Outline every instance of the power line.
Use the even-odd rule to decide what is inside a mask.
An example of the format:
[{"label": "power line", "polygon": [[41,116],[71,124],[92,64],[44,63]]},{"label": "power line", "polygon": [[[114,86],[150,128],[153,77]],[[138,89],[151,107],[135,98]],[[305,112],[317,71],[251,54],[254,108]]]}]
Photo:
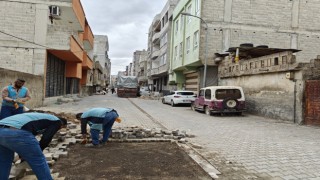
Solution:
[{"label": "power line", "polygon": [[[54,50],[61,50],[63,49],[59,49],[51,48],[47,46],[43,45],[27,40],[13,35],[0,30],[0,33],[3,33],[4,34],[15,38],[29,43],[39,46],[43,47],[47,49]],[[72,51],[70,52],[76,53],[81,52],[85,52],[83,51]],[[9,47],[7,46],[0,46],[1,47]],[[33,49],[35,48],[30,48]]]}]

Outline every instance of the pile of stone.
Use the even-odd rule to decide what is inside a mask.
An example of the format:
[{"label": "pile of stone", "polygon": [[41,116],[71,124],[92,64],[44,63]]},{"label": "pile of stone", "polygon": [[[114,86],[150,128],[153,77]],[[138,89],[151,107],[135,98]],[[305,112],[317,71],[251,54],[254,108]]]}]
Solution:
[{"label": "pile of stone", "polygon": [[[111,135],[109,139],[110,142],[166,142],[177,141],[181,143],[186,143],[187,139],[195,136],[184,131],[176,130],[172,131],[159,129],[161,128],[148,129],[136,126],[132,127],[120,128],[114,128]],[[69,120],[67,129],[62,129],[55,135],[50,144],[43,152],[50,167],[61,157],[67,157],[70,145],[82,142],[82,137],[80,127],[81,126],[70,121]],[[17,154],[16,153],[14,163],[13,163],[10,175],[10,180],[37,180],[30,167],[26,162],[21,163]],[[59,177],[59,173],[53,173],[52,175],[55,180],[64,180],[64,177]],[[41,138],[37,136],[38,140]]]},{"label": "pile of stone", "polygon": [[112,132],[110,141],[131,142],[137,142],[160,141],[164,141],[177,140],[182,143],[184,143],[188,141],[184,138],[191,138],[195,136],[191,134],[190,134],[185,131],[175,130],[172,131],[160,129],[161,128],[148,129],[136,126],[134,127],[130,127],[113,129]]}]

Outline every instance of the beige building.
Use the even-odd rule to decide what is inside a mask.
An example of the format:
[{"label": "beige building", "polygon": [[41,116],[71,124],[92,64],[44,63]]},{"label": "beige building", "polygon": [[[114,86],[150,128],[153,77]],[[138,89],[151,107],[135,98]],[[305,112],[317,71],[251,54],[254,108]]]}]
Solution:
[{"label": "beige building", "polygon": [[[68,94],[79,94],[83,90],[89,89],[87,87],[92,86],[92,81],[90,81],[90,71],[93,67],[92,57],[88,56],[93,47],[93,35],[84,13],[80,0],[54,0],[50,1],[36,0],[8,0],[4,1],[0,1],[1,13],[0,24],[2,24],[0,30],[0,66],[5,69],[42,76],[44,84],[42,94],[32,94],[32,96],[39,96],[45,100],[50,98],[62,96]],[[41,88],[39,87],[29,87],[32,92],[32,88]]]},{"label": "beige building", "polygon": [[168,0],[166,4],[160,13],[154,17],[154,19],[149,29],[148,44],[148,56],[149,54],[147,65],[147,69],[148,83],[152,88],[153,91],[158,91],[169,90],[168,78],[170,61],[170,46],[172,19],[172,12],[178,1],[179,0]]},{"label": "beige building", "polygon": [[109,86],[110,82],[110,81],[111,62],[108,55],[109,47],[108,36],[104,35],[95,35],[94,37],[94,41],[93,58],[96,64],[94,71],[95,76],[94,81],[95,90],[101,90],[101,89]]}]

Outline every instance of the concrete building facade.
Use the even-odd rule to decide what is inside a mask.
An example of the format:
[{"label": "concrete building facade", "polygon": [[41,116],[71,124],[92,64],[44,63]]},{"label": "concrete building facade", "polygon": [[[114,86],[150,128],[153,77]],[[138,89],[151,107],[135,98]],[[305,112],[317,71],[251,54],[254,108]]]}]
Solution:
[{"label": "concrete building facade", "polygon": [[169,61],[170,57],[170,48],[171,30],[172,22],[171,24],[172,17],[172,13],[174,8],[178,2],[178,0],[168,0],[166,4],[160,13],[154,17],[154,19],[149,29],[148,46],[148,53],[149,57],[148,59],[147,66],[148,70],[147,75],[149,79],[148,84],[152,87],[151,90],[156,91],[165,91],[170,90],[168,80],[169,69],[170,65]]},{"label": "concrete building facade", "polygon": [[[295,0],[290,1],[284,0],[273,0],[269,1],[257,0],[258,1],[246,0],[242,1],[236,0],[180,0],[173,13],[172,42],[170,59],[173,73],[169,78],[169,82],[177,84],[179,89],[184,89],[197,90],[203,83],[205,56],[207,53],[207,71],[206,78],[207,82],[206,86],[213,85],[217,85],[217,71],[216,64],[214,60],[217,57],[215,53],[223,53],[230,47],[235,47],[245,43],[250,43],[256,45],[266,45],[272,48],[297,49],[303,50],[295,56],[298,62],[307,62],[318,55],[318,51],[320,43],[320,24],[317,20],[320,15],[316,13],[320,3],[307,1]],[[182,16],[180,12],[186,12],[202,18],[208,26],[207,30],[205,23],[199,19],[191,16]],[[206,44],[206,32],[208,40]],[[205,54],[206,46],[208,51]]]},{"label": "concrete building facade", "polygon": [[94,85],[95,85],[95,90],[101,90],[101,89],[109,86],[110,82],[110,81],[111,62],[108,55],[109,47],[108,36],[104,35],[94,35],[94,41],[93,56],[93,60],[100,65],[96,64],[95,73],[94,71],[95,76],[94,77],[98,78]]},{"label": "concrete building facade", "polygon": [[61,96],[67,94],[77,94],[81,93],[81,86],[90,86],[90,80],[87,75],[88,70],[92,69],[92,57],[88,57],[88,52],[92,50],[93,46],[93,35],[84,13],[80,0],[57,0],[53,1],[31,0],[7,0],[0,2],[2,18],[0,18],[0,23],[4,25],[0,29],[0,62],[2,68],[42,76],[44,79],[44,84],[43,99]]},{"label": "concrete building facade", "polygon": [[147,72],[147,57],[148,55],[146,50],[141,50],[143,51],[135,51],[134,54],[134,62],[137,62],[135,69],[136,69],[136,75],[138,79],[138,82],[140,86],[146,86],[148,85]]}]

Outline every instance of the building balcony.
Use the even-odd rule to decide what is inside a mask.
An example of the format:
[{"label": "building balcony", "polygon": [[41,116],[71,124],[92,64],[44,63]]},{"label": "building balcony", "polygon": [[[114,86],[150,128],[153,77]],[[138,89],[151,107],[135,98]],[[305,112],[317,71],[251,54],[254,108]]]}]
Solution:
[{"label": "building balcony", "polygon": [[80,63],[82,63],[84,55],[84,52],[81,46],[73,36],[71,36],[70,39],[68,49],[64,50],[62,50],[48,49],[49,52],[61,59],[67,62]]},{"label": "building balcony", "polygon": [[153,36],[152,38],[152,42],[155,43],[158,41],[159,41],[160,37],[160,32],[156,32]]},{"label": "building balcony", "polygon": [[82,68],[83,69],[88,70],[88,69],[92,70],[93,68],[93,63],[92,59],[88,56],[86,52],[85,52],[83,57]]},{"label": "building balcony", "polygon": [[88,51],[93,49],[94,40],[94,36],[90,27],[87,21],[86,20],[85,27],[85,28],[83,36],[83,42],[84,48],[87,52]]},{"label": "building balcony", "polygon": [[166,64],[165,64],[159,67],[159,74],[167,73],[169,68],[170,67]]},{"label": "building balcony", "polygon": [[145,69],[146,65],[146,61],[142,61],[144,62],[140,62],[139,65],[140,69]]},{"label": "building balcony", "polygon": [[67,25],[70,27],[71,26],[73,30],[78,31],[84,31],[85,27],[85,14],[82,6],[80,0],[66,0],[63,2],[57,3],[60,1],[58,0],[59,1],[55,3],[57,4],[51,4],[54,6],[58,6],[59,9],[59,13],[57,14],[51,14],[50,17],[53,18],[53,21],[57,20],[60,22],[59,23]]},{"label": "building balcony", "polygon": [[160,50],[158,49],[154,49],[152,52],[151,59],[153,59],[153,60],[158,58],[160,54]]},{"label": "building balcony", "polygon": [[66,62],[66,77],[69,78],[76,78],[81,79],[82,77],[82,63]]},{"label": "building balcony", "polygon": [[159,68],[153,68],[151,71],[151,76],[158,75],[159,73]]},{"label": "building balcony", "polygon": [[146,82],[148,80],[147,76],[139,76],[138,78],[138,82]]}]

